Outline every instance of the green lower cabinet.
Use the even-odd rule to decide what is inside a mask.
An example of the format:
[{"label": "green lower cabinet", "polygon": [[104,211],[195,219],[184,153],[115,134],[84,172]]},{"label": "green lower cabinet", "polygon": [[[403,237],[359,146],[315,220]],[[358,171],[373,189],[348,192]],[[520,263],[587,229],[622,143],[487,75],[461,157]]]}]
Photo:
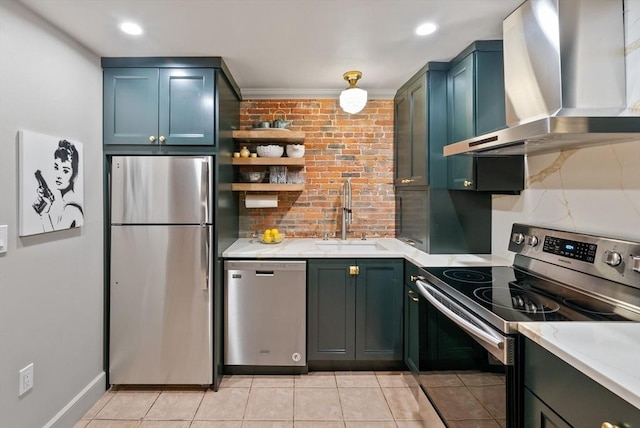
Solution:
[{"label": "green lower cabinet", "polygon": [[570,428],[572,427],[551,409],[535,396],[532,392],[525,388],[524,395],[524,403],[526,419],[524,427],[527,428]]},{"label": "green lower cabinet", "polygon": [[402,314],[403,294],[402,283],[403,261],[399,259],[311,259],[308,263],[308,361],[332,360],[391,361],[402,360]]},{"label": "green lower cabinet", "polygon": [[[611,426],[628,427],[637,427],[640,421],[640,410],[603,386],[531,340],[525,339],[524,368],[525,400],[524,419],[524,428],[569,427],[599,427],[608,422]],[[615,359],[615,351],[611,357]]]}]

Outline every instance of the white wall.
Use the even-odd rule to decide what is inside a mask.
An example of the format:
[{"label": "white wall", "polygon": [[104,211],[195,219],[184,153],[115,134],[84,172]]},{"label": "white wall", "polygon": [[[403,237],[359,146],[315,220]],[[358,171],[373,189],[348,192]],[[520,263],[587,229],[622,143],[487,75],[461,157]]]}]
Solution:
[{"label": "white wall", "polygon": [[[503,257],[513,257],[507,250],[512,223],[518,222],[640,241],[640,139],[633,142],[600,146],[545,155],[527,157],[527,176],[526,189],[518,196],[493,196],[492,252]],[[628,115],[640,115],[640,25],[640,0],[625,0],[625,30],[627,94]]]},{"label": "white wall", "polygon": [[[40,427],[48,424],[68,426],[88,409],[104,391],[103,354],[103,256],[102,181],[102,73],[99,57],[50,26],[13,0],[0,0],[0,223],[9,225],[8,253],[0,256],[0,428]],[[84,143],[84,202],[85,224],[79,229],[55,232],[24,238],[18,237],[18,171],[17,132],[23,129]],[[18,371],[30,363],[35,363],[34,389],[18,398]]]}]

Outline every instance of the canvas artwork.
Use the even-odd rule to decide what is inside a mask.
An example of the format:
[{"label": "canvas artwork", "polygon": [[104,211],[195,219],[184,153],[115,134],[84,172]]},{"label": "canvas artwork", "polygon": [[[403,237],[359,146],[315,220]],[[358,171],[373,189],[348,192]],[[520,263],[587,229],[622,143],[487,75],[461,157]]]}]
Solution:
[{"label": "canvas artwork", "polygon": [[83,226],[84,217],[83,202],[83,177],[82,144],[62,138],[45,135],[29,131],[21,130],[19,134],[19,236],[26,236]]}]

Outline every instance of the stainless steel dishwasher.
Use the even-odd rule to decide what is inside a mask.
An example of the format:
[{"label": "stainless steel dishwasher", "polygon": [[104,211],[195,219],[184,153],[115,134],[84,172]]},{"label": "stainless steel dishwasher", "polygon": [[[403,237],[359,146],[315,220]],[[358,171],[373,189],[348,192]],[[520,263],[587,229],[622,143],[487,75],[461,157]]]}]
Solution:
[{"label": "stainless steel dishwasher", "polygon": [[290,366],[295,367],[306,366],[306,261],[228,260],[224,262],[225,272],[225,366]]}]

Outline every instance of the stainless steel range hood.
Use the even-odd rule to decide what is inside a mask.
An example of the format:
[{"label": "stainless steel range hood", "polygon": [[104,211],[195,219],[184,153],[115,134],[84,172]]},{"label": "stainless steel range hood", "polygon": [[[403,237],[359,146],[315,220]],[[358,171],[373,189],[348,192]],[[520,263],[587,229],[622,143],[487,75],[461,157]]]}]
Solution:
[{"label": "stainless steel range hood", "polygon": [[506,18],[503,24],[506,119],[508,128],[445,146],[443,155],[448,156],[464,153],[474,153],[480,155],[544,153],[578,147],[636,140],[640,140],[640,117],[627,115],[626,107],[623,8],[622,0],[528,0]]}]

